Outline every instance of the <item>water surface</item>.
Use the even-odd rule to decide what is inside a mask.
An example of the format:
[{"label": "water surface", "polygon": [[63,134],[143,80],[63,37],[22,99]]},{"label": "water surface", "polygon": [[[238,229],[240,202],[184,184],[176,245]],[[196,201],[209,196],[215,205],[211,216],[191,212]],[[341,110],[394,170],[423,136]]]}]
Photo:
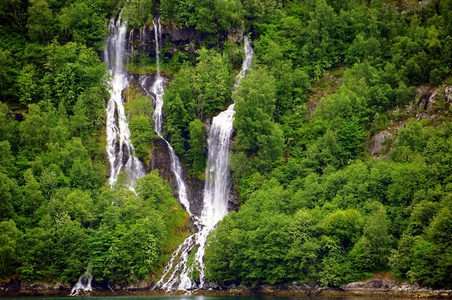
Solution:
[{"label": "water surface", "polygon": [[[394,298],[380,298],[358,297],[296,297],[292,296],[288,297],[274,296],[207,296],[195,295],[197,296],[185,295],[176,296],[170,295],[166,296],[161,296],[77,296],[72,299],[77,300],[394,300]],[[40,300],[68,300],[69,296],[64,297],[58,296],[59,297],[35,296]],[[1,299],[28,300],[32,297],[17,297],[11,298],[7,297]],[[397,300],[403,300],[403,298],[397,298]]]}]

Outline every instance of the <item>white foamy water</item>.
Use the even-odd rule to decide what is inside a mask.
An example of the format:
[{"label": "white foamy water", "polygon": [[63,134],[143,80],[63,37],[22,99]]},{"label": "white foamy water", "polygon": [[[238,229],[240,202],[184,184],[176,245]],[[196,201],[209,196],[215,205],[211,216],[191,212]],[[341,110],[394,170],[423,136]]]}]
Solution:
[{"label": "white foamy water", "polygon": [[[205,283],[205,279],[204,272],[205,268],[203,259],[207,237],[217,224],[227,213],[229,190],[230,192],[229,169],[229,153],[230,139],[233,131],[234,109],[234,104],[230,104],[229,108],[213,118],[208,140],[208,160],[206,170],[206,179],[203,202],[204,205],[202,213],[199,219],[195,219],[195,225],[199,231],[186,239],[179,247],[174,254],[170,262],[167,266],[161,279],[156,286],[161,289],[168,291],[173,290],[190,290],[203,287]],[[244,38],[246,58],[243,63],[241,71],[237,77],[231,93],[235,92],[246,72],[251,65],[252,58],[254,53],[247,37]],[[187,266],[187,259],[193,250],[198,247],[195,256],[195,263],[191,266]],[[189,274],[193,272],[193,268],[196,268],[199,275],[199,285],[190,278]]]},{"label": "white foamy water", "polygon": [[121,16],[120,14],[116,23],[114,18],[111,18],[109,26],[109,34],[106,42],[106,48],[104,51],[105,62],[109,72],[112,77],[110,82],[111,88],[110,98],[107,105],[107,118],[106,125],[107,147],[106,149],[111,168],[109,182],[111,186],[116,182],[118,174],[122,171],[126,173],[130,183],[128,188],[133,189],[133,185],[136,179],[141,177],[146,174],[145,170],[139,159],[133,155],[134,151],[133,145],[130,141],[130,132],[127,117],[125,113],[124,104],[123,90],[129,86],[128,75],[124,68],[127,25],[121,21]]},{"label": "white foamy water", "polygon": [[[163,131],[163,104],[164,86],[165,82],[160,73],[160,45],[162,32],[160,18],[153,21],[156,45],[156,54],[157,70],[155,80],[150,89],[152,93],[146,88],[146,82],[150,78],[146,76],[141,78],[140,83],[149,96],[153,95],[155,100],[155,106],[153,115],[155,127],[155,131],[158,135],[166,144],[170,155],[171,169],[175,177],[177,184],[177,191],[179,202],[191,216],[190,205],[188,199],[186,185],[183,179],[183,169],[179,160],[169,142],[162,137]],[[144,40],[144,36],[139,38]],[[142,34],[145,34],[144,29]]]}]

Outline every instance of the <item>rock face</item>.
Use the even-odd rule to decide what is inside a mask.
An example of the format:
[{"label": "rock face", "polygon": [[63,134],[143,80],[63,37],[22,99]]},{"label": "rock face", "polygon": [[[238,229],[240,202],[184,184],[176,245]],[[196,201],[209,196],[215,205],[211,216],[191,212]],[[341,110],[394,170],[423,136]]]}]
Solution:
[{"label": "rock face", "polygon": [[[173,188],[174,196],[178,199],[177,183],[175,176],[171,170],[171,159],[167,145],[162,139],[157,139],[154,143],[155,147],[152,152],[152,159],[149,168],[150,171],[154,170],[158,170],[159,174],[168,181]],[[191,210],[192,213],[198,216],[202,213],[203,205],[204,181],[197,178],[188,178],[188,170],[184,168],[183,173],[183,177],[187,186],[187,194]],[[237,192],[232,188],[229,195],[228,211],[236,210],[239,204]]]},{"label": "rock face", "polygon": [[373,136],[370,148],[369,149],[369,154],[371,155],[375,155],[381,151],[383,147],[384,142],[391,138],[392,138],[393,134],[386,130],[385,130]]},{"label": "rock face", "polygon": [[[168,180],[173,189],[175,198],[179,200],[177,186],[177,182],[175,176],[171,170],[171,160],[167,144],[161,139],[158,139],[154,141],[155,148],[152,151],[151,170],[158,170],[159,174],[164,178]],[[202,195],[203,195],[204,182],[196,178],[192,178],[188,179],[188,171],[184,168],[182,176],[185,180],[187,187],[187,195],[190,205],[191,212],[198,216],[202,211],[203,205],[202,201],[203,199]]]},{"label": "rock face", "polygon": [[[411,109],[404,112],[406,119],[413,118],[417,121],[434,119],[438,114],[440,115],[445,112],[448,113],[452,107],[452,86],[448,85],[444,85],[434,90],[430,90],[426,87],[421,87],[416,90],[417,97],[411,106]],[[391,120],[391,125],[386,129],[376,134],[372,137],[371,144],[368,151],[370,155],[378,157],[388,154],[393,142],[397,141],[397,131],[406,126],[405,121],[401,122],[397,122],[393,123]],[[387,147],[387,151],[383,151],[385,146]]]},{"label": "rock face", "polygon": [[383,292],[387,292],[397,285],[397,282],[392,280],[378,279],[373,279],[371,280],[366,281],[354,282],[350,283],[342,287],[345,291],[350,292],[364,292],[368,293]]},{"label": "rock face", "polygon": [[434,90],[428,90],[418,89],[417,92],[420,95],[416,105],[418,112],[416,115],[416,120],[429,119],[435,117],[434,113],[443,109],[452,107],[452,86],[448,85],[444,85]]},{"label": "rock face", "polygon": [[374,278],[369,280],[357,282],[353,282],[341,287],[346,292],[358,296],[377,296],[379,295],[387,297],[405,297],[428,298],[452,298],[452,290],[440,290],[422,287],[416,284],[402,283],[389,279],[384,279]]},{"label": "rock face", "polygon": [[[177,51],[185,51],[191,53],[196,53],[197,51],[195,44],[199,44],[207,39],[207,34],[197,32],[193,26],[186,29],[179,28],[170,22],[162,24],[162,36],[160,43],[161,55],[168,57],[170,57]],[[151,26],[145,26],[141,28],[136,28],[129,31],[127,37],[127,50],[130,58],[135,57],[139,57],[144,54],[151,58],[155,58],[156,53],[155,34],[155,30],[151,23]],[[220,42],[227,40],[227,39],[233,42],[243,39],[243,30],[235,30],[230,32],[224,32],[220,33],[219,38]]]},{"label": "rock face", "polygon": [[21,281],[17,279],[13,279],[8,282],[0,284],[0,297],[8,297],[24,295],[30,296],[39,295],[69,295],[71,288],[69,284],[61,283],[50,284],[44,283],[26,283]]}]

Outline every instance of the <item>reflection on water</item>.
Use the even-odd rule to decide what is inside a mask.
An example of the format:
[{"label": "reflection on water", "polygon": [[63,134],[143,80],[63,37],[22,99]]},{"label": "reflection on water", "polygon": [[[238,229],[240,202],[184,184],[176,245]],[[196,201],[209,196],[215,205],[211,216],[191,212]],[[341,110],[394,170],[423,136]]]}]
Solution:
[{"label": "reflection on water", "polygon": [[[394,298],[378,298],[356,297],[288,297],[260,296],[191,296],[185,295],[177,296],[169,295],[167,296],[98,296],[79,296],[75,299],[80,300],[394,300]],[[41,300],[68,300],[68,297],[46,297],[41,296],[37,297],[32,297]],[[3,299],[26,300],[30,300],[31,297],[16,297],[12,298],[1,298]],[[397,300],[405,300],[402,298],[397,298]]]}]

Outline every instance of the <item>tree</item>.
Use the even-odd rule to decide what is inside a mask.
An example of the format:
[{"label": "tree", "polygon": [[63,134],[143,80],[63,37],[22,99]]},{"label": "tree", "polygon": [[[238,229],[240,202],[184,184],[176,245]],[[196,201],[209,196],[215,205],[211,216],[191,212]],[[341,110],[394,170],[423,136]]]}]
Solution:
[{"label": "tree", "polygon": [[94,185],[94,176],[95,176],[93,168],[91,159],[87,159],[82,162],[80,159],[76,159],[70,171],[70,178],[72,187],[82,189],[91,189]]},{"label": "tree", "polygon": [[70,117],[70,125],[72,136],[79,136],[83,138],[86,137],[87,133],[88,126],[90,125],[86,109],[86,105],[83,100],[84,99],[79,97],[73,108],[73,110],[74,114]]},{"label": "tree", "polygon": [[273,162],[278,157],[282,154],[284,144],[282,136],[282,132],[278,125],[273,121],[273,116],[275,109],[275,85],[274,80],[263,68],[249,71],[248,75],[243,79],[235,95],[236,103],[235,108],[236,112],[235,117],[235,126],[237,129],[237,150],[244,152],[249,156],[256,155],[256,165],[261,169],[267,169]]},{"label": "tree", "polygon": [[44,145],[48,135],[48,130],[46,120],[47,115],[41,111],[41,108],[36,104],[30,104],[28,113],[25,117],[24,121],[20,123],[20,132],[21,140],[23,144],[31,153],[35,153],[39,152]]},{"label": "tree", "polygon": [[198,63],[195,69],[195,74],[193,85],[197,97],[197,116],[199,119],[203,119],[222,109],[229,97],[229,70],[225,57],[211,50],[202,49],[199,54]]},{"label": "tree", "polygon": [[125,6],[122,11],[122,16],[127,22],[129,27],[136,28],[140,28],[143,24],[147,23],[151,23],[153,17],[151,13],[150,13],[153,9],[155,4],[153,0],[134,0],[127,2]]},{"label": "tree", "polygon": [[347,163],[349,160],[354,158],[361,154],[363,150],[363,144],[365,133],[359,124],[360,120],[356,117],[353,117],[349,120],[344,120],[338,129],[337,136],[338,145],[339,143],[341,150],[340,156],[342,159],[343,163]]},{"label": "tree", "polygon": [[158,172],[152,172],[141,178],[136,181],[135,187],[139,197],[146,207],[152,208],[158,211],[164,219],[168,227],[166,228],[181,228],[185,222],[184,216],[187,214],[174,197],[173,192],[168,182],[161,178]]},{"label": "tree", "polygon": [[131,141],[134,146],[135,154],[138,157],[142,159],[148,159],[149,156],[151,140],[156,137],[153,127],[153,123],[152,119],[149,115],[143,114],[138,115],[134,115],[130,118],[129,122],[129,126],[131,133]]},{"label": "tree", "polygon": [[16,226],[15,222],[12,220],[0,222],[0,277],[6,277],[12,274],[15,270],[19,258],[20,252],[22,245],[22,238],[23,234]]},{"label": "tree", "polygon": [[38,182],[35,178],[30,168],[25,172],[24,177],[26,184],[24,187],[24,213],[27,218],[28,225],[35,224],[42,216],[38,215],[43,212],[38,212],[38,210],[45,200],[40,189],[40,186]]},{"label": "tree", "polygon": [[339,242],[344,252],[347,252],[359,238],[361,232],[362,224],[361,214],[357,210],[350,209],[338,211],[329,215],[323,223],[322,227],[325,233],[331,236]]},{"label": "tree", "polygon": [[0,49],[0,96],[2,97],[2,101],[6,99],[6,97],[10,96],[15,94],[15,90],[14,79],[16,71],[13,67],[13,60],[12,53],[7,50]]},{"label": "tree", "polygon": [[392,238],[388,232],[390,224],[388,219],[386,215],[386,211],[384,207],[380,206],[378,210],[370,216],[363,228],[363,235],[361,239],[363,245],[363,249],[373,262],[375,266],[385,267],[387,264],[387,262],[391,249]]},{"label": "tree", "polygon": [[192,163],[192,176],[204,172],[206,165],[206,157],[204,151],[206,137],[205,139],[205,132],[204,125],[198,118],[189,123],[190,133],[190,137],[189,141],[190,149],[190,156]]},{"label": "tree", "polygon": [[0,20],[4,22],[10,23],[14,29],[20,31],[24,29],[26,24],[26,18],[27,2],[20,0],[7,0],[0,3]]},{"label": "tree", "polygon": [[98,49],[101,50],[103,46],[103,41],[107,36],[107,27],[103,18],[100,16],[90,7],[84,2],[76,2],[67,7],[64,7],[61,11],[58,19],[60,23],[61,32],[65,34],[67,37],[71,37],[75,42],[88,45],[89,46],[93,46]]},{"label": "tree", "polygon": [[406,126],[407,127],[401,129],[398,134],[398,147],[407,147],[413,151],[422,151],[425,144],[424,132],[422,126],[417,122],[411,119]]},{"label": "tree", "polygon": [[53,35],[53,22],[54,20],[53,13],[48,4],[46,0],[31,0],[30,5],[27,10],[28,12],[28,20],[27,25],[28,29],[28,33],[31,39],[42,44],[44,44],[49,41]]},{"label": "tree", "polygon": [[107,76],[105,64],[101,63],[98,56],[93,48],[89,48],[82,44],[71,42],[61,45],[54,40],[47,48],[47,62],[45,65],[45,73],[42,82],[45,96],[57,106],[61,102],[65,105],[66,110],[70,111],[82,93],[86,105],[91,109],[96,107],[87,95],[90,92],[101,94],[97,101],[101,101],[104,98],[103,93],[98,93],[99,90],[105,90],[107,85]]},{"label": "tree", "polygon": [[86,233],[82,228],[79,222],[71,219],[67,213],[63,212],[58,215],[54,225],[55,230],[52,236],[54,247],[52,250],[54,257],[51,265],[54,272],[58,272],[63,280],[75,282],[84,271],[89,261],[87,243],[87,237]]},{"label": "tree", "polygon": [[14,198],[13,200],[12,190],[14,183],[11,179],[9,179],[7,175],[1,172],[0,173],[0,197],[2,200],[0,203],[0,220],[7,220],[12,219],[15,215]]},{"label": "tree", "polygon": [[36,97],[39,93],[38,88],[38,82],[36,69],[34,65],[29,64],[23,67],[18,78],[18,82],[20,89],[20,100],[21,104],[25,106],[31,103],[36,102]]},{"label": "tree", "polygon": [[159,254],[159,243],[152,231],[150,224],[154,222],[152,219],[147,218],[138,220],[136,224],[121,236],[117,238],[108,250],[105,264],[104,275],[111,280],[120,281],[126,280],[133,282],[147,277],[155,267]]},{"label": "tree", "polygon": [[45,280],[54,274],[53,264],[55,260],[54,252],[55,246],[52,236],[54,235],[54,228],[47,228],[47,230],[41,227],[34,227],[25,233],[24,238],[24,249],[26,249],[23,254],[21,260],[21,265],[18,269],[18,272],[23,279],[29,281]]},{"label": "tree", "polygon": [[291,261],[290,265],[294,268],[292,272],[296,272],[302,281],[311,279],[316,271],[316,265],[318,262],[318,257],[320,248],[320,244],[315,237],[315,229],[316,221],[309,210],[301,209],[295,213],[289,227],[290,240],[292,240],[292,244],[288,253],[288,257]]},{"label": "tree", "polygon": [[[170,141],[177,154],[190,164],[194,158],[191,150],[187,151],[186,146],[190,146],[190,142],[187,141],[190,134],[190,123],[197,118],[201,120],[211,116],[223,109],[230,95],[230,83],[229,70],[226,57],[212,50],[201,49],[199,53],[198,63],[195,68],[185,65],[170,84],[168,92],[164,95],[164,108],[167,114],[167,121],[165,124],[165,132],[170,135]],[[196,163],[197,172],[200,171],[203,158],[201,155]],[[196,150],[197,154],[201,154],[198,142]]]}]

